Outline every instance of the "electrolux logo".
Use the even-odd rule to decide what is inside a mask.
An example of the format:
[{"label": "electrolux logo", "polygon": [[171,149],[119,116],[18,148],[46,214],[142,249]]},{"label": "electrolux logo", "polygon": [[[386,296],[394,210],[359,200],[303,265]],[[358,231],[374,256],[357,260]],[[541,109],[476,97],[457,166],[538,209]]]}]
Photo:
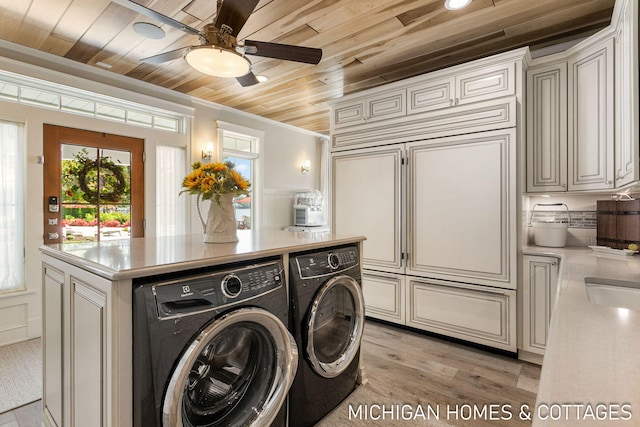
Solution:
[{"label": "electrolux logo", "polygon": [[182,298],[193,295],[193,293],[191,290],[189,285],[183,285],[182,287],[182,291],[183,293],[181,295]]}]

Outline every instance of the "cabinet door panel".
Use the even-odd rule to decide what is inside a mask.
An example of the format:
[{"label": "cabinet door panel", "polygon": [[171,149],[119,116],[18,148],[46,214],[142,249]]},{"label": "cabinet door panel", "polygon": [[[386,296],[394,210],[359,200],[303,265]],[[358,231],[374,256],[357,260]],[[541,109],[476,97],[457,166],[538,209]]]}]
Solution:
[{"label": "cabinet door panel", "polygon": [[349,154],[341,153],[333,156],[333,230],[338,234],[362,235],[366,237],[363,246],[363,258],[365,266],[383,268],[387,271],[400,272],[401,266],[401,232],[402,224],[401,193],[402,189],[401,168],[401,150],[397,148],[386,148]]},{"label": "cabinet door panel", "polygon": [[557,287],[558,261],[555,257],[532,256],[524,256],[523,285],[523,349],[533,353],[544,354],[552,308],[554,303]]},{"label": "cabinet door panel", "polygon": [[406,93],[406,89],[398,90],[389,93],[385,93],[368,99],[367,102],[368,109],[365,118],[368,121],[373,121],[402,116],[406,115],[406,103],[405,99]]},{"label": "cabinet door panel", "polygon": [[362,284],[367,316],[400,324],[405,324],[405,301],[404,276],[379,273],[364,270],[362,277]]},{"label": "cabinet door panel", "polygon": [[515,130],[506,130],[499,132],[490,132],[430,141],[408,145],[409,254],[408,267],[413,274],[515,289],[515,220]]},{"label": "cabinet door panel", "polygon": [[455,83],[453,77],[439,80],[422,82],[416,85],[408,87],[407,92],[407,113],[411,114],[439,109],[448,107],[452,105],[454,98],[454,85]]},{"label": "cabinet door panel", "polygon": [[104,426],[105,408],[105,396],[104,387],[106,383],[105,357],[106,353],[106,295],[79,281],[72,281],[73,290],[72,303],[72,323],[73,333],[72,350],[74,371],[72,380],[73,426]]},{"label": "cabinet door panel", "polygon": [[457,97],[456,102],[461,104],[466,103],[473,102],[515,94],[515,63],[505,63],[481,68],[457,75],[456,80]]},{"label": "cabinet door panel", "polygon": [[569,124],[568,138],[570,147],[569,152],[569,191],[613,188],[613,151],[614,143],[613,98],[614,94],[613,79],[613,39],[608,39],[603,42],[577,54],[569,60],[569,87],[568,91],[569,107]]},{"label": "cabinet door panel", "polygon": [[409,312],[407,319],[407,325],[433,332],[512,351],[516,351],[515,326],[515,291],[511,290],[495,291],[490,288],[451,285],[446,282],[426,280],[410,280],[408,293]]},{"label": "cabinet door panel", "polygon": [[566,96],[567,86],[566,61],[552,66],[527,71],[527,191],[532,192],[567,191],[567,105]]},{"label": "cabinet door panel", "polygon": [[332,118],[333,120],[333,128],[339,128],[351,125],[359,124],[364,122],[365,112],[365,105],[364,100],[361,100],[336,107],[333,112]]},{"label": "cabinet door panel", "polygon": [[64,273],[45,265],[44,270],[43,303],[44,307],[43,314],[43,368],[44,373],[43,394],[43,409],[58,427],[64,425],[63,414],[63,302]]}]

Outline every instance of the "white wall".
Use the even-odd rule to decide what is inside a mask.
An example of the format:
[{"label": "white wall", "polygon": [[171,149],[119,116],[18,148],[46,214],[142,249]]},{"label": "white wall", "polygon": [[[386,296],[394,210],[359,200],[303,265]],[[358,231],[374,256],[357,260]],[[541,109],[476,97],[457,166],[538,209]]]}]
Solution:
[{"label": "white wall", "polygon": [[[41,332],[41,271],[39,247],[43,244],[43,166],[37,163],[37,157],[43,153],[42,140],[44,123],[128,136],[145,139],[146,162],[145,167],[145,214],[147,221],[146,236],[155,235],[155,146],[161,143],[185,146],[192,155],[191,162],[200,160],[204,144],[215,141],[217,119],[264,132],[263,155],[264,159],[263,178],[263,228],[281,228],[292,223],[292,193],[299,188],[321,188],[319,135],[225,107],[192,99],[191,97],[41,52],[0,41],[0,69],[16,73],[189,115],[192,117],[185,135],[128,125],[0,100],[0,118],[26,123],[26,129],[26,235],[26,292],[0,296],[0,345],[39,336]],[[311,174],[301,174],[299,168],[301,160],[311,160]],[[191,232],[200,232],[200,226],[194,209],[190,214],[192,219]]]}]

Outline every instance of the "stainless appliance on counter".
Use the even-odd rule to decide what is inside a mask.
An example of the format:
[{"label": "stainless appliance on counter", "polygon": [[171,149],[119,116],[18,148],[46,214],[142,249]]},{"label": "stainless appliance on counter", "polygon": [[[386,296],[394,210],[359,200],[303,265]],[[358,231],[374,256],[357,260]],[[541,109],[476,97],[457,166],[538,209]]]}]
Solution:
[{"label": "stainless appliance on counter", "polygon": [[322,193],[317,190],[304,190],[296,193],[294,197],[294,225],[297,226],[309,227],[322,226],[326,225],[324,210],[324,199]]}]

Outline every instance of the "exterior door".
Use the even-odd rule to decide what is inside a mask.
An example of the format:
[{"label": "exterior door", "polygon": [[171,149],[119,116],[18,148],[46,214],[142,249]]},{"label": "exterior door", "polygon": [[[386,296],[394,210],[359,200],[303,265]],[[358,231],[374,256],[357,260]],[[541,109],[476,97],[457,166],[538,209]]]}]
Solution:
[{"label": "exterior door", "polygon": [[44,244],[126,239],[144,236],[144,167],[143,158],[144,140],[140,139],[44,124],[44,153],[46,161],[44,168]]}]

